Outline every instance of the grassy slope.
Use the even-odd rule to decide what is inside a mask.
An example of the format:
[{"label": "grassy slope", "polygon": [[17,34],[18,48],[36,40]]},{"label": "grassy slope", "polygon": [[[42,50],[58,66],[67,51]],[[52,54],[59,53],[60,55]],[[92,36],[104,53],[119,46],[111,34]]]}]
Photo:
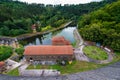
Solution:
[{"label": "grassy slope", "polygon": [[71,64],[69,64],[65,66],[57,65],[53,65],[47,66],[49,65],[44,66],[40,65],[36,65],[36,67],[35,67],[32,65],[31,65],[26,69],[55,69],[59,70],[62,74],[67,74],[79,72],[90,70],[92,70],[102,66],[103,65],[92,63],[79,61],[75,61]]},{"label": "grassy slope", "polygon": [[11,72],[9,72],[5,74],[13,76],[18,76],[19,74],[18,68],[15,69],[10,71]]}]

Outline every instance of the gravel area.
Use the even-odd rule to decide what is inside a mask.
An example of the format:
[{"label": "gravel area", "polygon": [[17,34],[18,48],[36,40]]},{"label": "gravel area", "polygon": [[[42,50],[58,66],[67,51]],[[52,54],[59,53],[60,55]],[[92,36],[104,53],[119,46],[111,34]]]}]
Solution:
[{"label": "gravel area", "polygon": [[0,76],[0,80],[120,80],[120,62],[116,62],[118,63],[115,63],[111,65],[107,66],[103,68],[101,68],[94,70],[84,72],[78,73],[67,75],[58,76],[46,77],[25,77],[21,76],[15,77],[4,75],[1,74]]}]

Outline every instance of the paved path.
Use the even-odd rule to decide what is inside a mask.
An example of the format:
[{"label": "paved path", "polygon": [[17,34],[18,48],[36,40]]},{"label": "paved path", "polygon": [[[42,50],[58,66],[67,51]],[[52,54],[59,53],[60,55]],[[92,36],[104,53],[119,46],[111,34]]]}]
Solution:
[{"label": "paved path", "polygon": [[84,42],[77,29],[75,29],[73,33],[75,37],[76,41],[76,45],[77,43],[76,47],[78,47],[82,45],[83,45]]},{"label": "paved path", "polygon": [[10,59],[8,59],[6,60],[7,64],[7,70],[10,71],[16,68],[22,64],[22,62],[19,62],[19,63]]},{"label": "paved path", "polygon": [[32,77],[39,76],[39,77],[42,76],[56,76],[60,75],[60,72],[56,70],[52,70],[48,69],[50,70],[46,69],[31,69],[29,70],[25,70],[20,73],[21,76],[27,76],[31,77],[34,76]]},{"label": "paved path", "polygon": [[83,44],[82,46],[74,50],[74,52],[76,60],[83,61],[88,61],[89,63],[89,58],[84,54],[82,50],[83,50],[84,46]]},{"label": "paved path", "polygon": [[106,51],[108,55],[108,59],[106,60],[102,60],[101,59],[100,64],[103,64],[106,63],[104,64],[109,63],[113,60],[113,56],[112,53]]},{"label": "paved path", "polygon": [[60,72],[56,70],[50,69],[52,70],[48,69],[25,69],[31,64],[26,63],[22,65],[18,68],[19,72],[19,75],[24,76],[56,76],[60,75]]},{"label": "paved path", "polygon": [[22,77],[24,76],[20,77],[22,76],[17,77],[13,77],[5,75],[0,74],[2,75],[0,75],[0,80],[120,80],[120,61],[114,64],[110,65],[109,66],[98,69],[85,72],[78,73],[67,75],[61,76],[47,77],[31,77],[33,76],[29,77]]},{"label": "paved path", "polygon": [[82,38],[79,34],[77,29],[75,29],[73,33],[75,37],[76,41],[76,50],[75,48],[74,53],[76,60],[83,61],[88,61],[89,63],[89,59],[88,58],[83,52],[84,45],[83,44],[84,42]]}]

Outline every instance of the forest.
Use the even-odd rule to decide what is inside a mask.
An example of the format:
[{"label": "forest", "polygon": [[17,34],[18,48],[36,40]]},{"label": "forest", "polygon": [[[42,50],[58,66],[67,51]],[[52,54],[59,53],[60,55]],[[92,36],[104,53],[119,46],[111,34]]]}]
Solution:
[{"label": "forest", "polygon": [[82,36],[85,40],[88,40],[100,43],[101,44],[104,46],[108,46],[112,48],[112,49],[116,51],[120,51],[120,2],[119,0],[116,2],[111,3],[113,4],[108,4],[101,8],[88,14],[85,14],[84,17],[83,15],[79,21],[79,31]]},{"label": "forest", "polygon": [[81,18],[82,15],[87,14],[100,8],[117,0],[104,0],[100,2],[93,2],[85,4],[73,5],[65,4],[64,6],[60,5],[53,5],[35,4],[30,4],[22,2],[20,2],[17,0],[0,0],[0,36],[15,36],[27,33],[31,33],[32,31],[31,26],[34,24],[36,24],[37,28],[38,33],[39,32],[48,28],[46,27],[54,28],[58,27],[62,24],[64,23],[72,20],[73,21],[76,23],[78,22],[79,18]]},{"label": "forest", "polygon": [[65,23],[69,21],[74,21],[75,24],[78,24],[78,29],[82,37],[86,40],[94,41],[95,42],[99,43],[104,46],[108,46],[115,50],[116,51],[120,51],[120,8],[120,1],[118,0],[104,0],[100,2],[93,2],[85,4],[72,5],[66,4],[64,6],[60,5],[54,5],[34,4],[30,4],[13,0],[0,0],[0,36],[15,36],[27,33],[31,33],[32,31],[31,25],[36,24],[38,32],[45,31],[45,30],[59,27],[60,25]]}]

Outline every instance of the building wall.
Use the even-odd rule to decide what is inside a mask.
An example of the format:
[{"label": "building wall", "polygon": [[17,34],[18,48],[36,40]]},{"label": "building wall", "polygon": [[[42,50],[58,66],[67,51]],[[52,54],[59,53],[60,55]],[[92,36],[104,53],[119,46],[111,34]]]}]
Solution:
[{"label": "building wall", "polygon": [[62,60],[66,60],[70,61],[73,60],[73,55],[33,55],[35,56],[31,55],[25,55],[26,60],[29,61],[31,60],[36,61],[53,61]]}]

